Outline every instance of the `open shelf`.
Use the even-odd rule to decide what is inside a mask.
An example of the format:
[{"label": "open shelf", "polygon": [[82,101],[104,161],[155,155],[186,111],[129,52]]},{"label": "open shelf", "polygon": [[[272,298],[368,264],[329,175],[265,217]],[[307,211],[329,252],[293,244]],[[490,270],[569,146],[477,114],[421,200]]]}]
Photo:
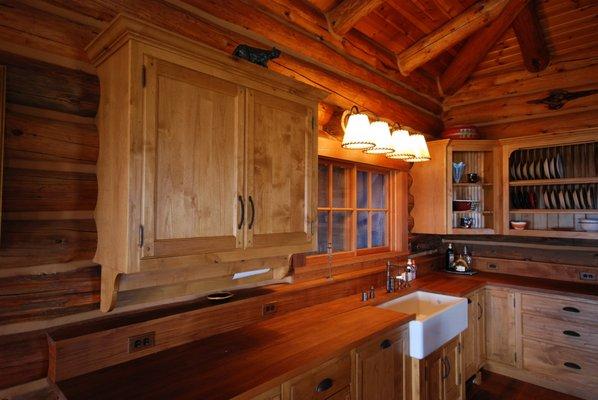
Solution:
[{"label": "open shelf", "polygon": [[492,183],[454,183],[453,181],[453,187],[492,187]]},{"label": "open shelf", "polygon": [[573,178],[553,179],[531,180],[521,180],[513,181],[509,182],[509,186],[539,186],[558,185],[581,184],[589,184],[598,183],[598,177],[582,177],[578,178]]},{"label": "open shelf", "polygon": [[508,212],[511,214],[598,214],[598,209],[512,209]]},{"label": "open shelf", "polygon": [[567,238],[575,238],[594,239],[598,238],[598,232],[579,231],[549,230],[537,230],[529,229],[519,230],[509,229],[509,235],[522,236],[545,237],[554,237],[558,234],[558,237]]},{"label": "open shelf", "polygon": [[494,229],[488,228],[461,228],[455,227],[457,228],[452,228],[452,234],[493,234],[495,233]]}]

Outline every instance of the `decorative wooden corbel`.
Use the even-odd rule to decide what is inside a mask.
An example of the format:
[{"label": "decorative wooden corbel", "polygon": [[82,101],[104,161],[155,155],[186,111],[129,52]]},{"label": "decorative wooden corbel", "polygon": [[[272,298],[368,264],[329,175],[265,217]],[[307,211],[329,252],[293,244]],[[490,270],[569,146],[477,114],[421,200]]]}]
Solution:
[{"label": "decorative wooden corbel", "polygon": [[112,310],[116,306],[121,273],[120,273],[108,268],[102,267],[101,274],[101,287],[100,308],[102,312],[108,312]]},{"label": "decorative wooden corbel", "polygon": [[533,100],[526,102],[529,104],[546,104],[550,110],[558,110],[562,108],[567,102],[575,99],[592,95],[598,93],[598,89],[574,92],[570,92],[566,90],[562,89],[557,89],[550,92],[549,91],[549,95],[541,99]]}]

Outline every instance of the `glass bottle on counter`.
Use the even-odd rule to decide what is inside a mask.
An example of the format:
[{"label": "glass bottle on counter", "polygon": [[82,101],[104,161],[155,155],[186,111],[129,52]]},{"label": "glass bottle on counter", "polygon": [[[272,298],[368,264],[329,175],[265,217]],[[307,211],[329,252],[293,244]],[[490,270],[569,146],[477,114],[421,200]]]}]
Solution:
[{"label": "glass bottle on counter", "polygon": [[450,271],[454,270],[455,254],[454,256],[453,244],[449,242],[448,247],[446,253],[445,269]]}]

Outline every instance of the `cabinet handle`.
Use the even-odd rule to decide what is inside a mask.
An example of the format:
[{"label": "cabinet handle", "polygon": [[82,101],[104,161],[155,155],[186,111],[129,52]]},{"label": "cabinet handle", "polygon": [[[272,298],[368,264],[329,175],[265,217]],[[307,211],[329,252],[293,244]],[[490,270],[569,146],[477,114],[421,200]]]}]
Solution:
[{"label": "cabinet handle", "polygon": [[579,370],[581,370],[581,366],[575,363],[571,362],[565,362],[563,365],[568,368]]},{"label": "cabinet handle", "polygon": [[479,302],[477,303],[478,309],[478,318],[476,319],[480,320],[482,317],[483,313],[483,309]]},{"label": "cabinet handle", "polygon": [[446,355],[445,357],[447,366],[447,370],[446,377],[447,379],[450,375],[451,371],[451,365],[450,360]]},{"label": "cabinet handle", "polygon": [[442,370],[441,378],[444,379],[448,378],[450,376],[451,366],[450,361],[446,355],[445,357],[441,358],[442,367],[443,371]]},{"label": "cabinet handle", "polygon": [[568,312],[579,313],[580,311],[580,310],[574,307],[570,307],[566,306],[568,307],[563,307],[563,309],[561,310]]},{"label": "cabinet handle", "polygon": [[472,302],[473,301],[469,298],[466,300],[468,300],[468,304],[471,304]]},{"label": "cabinet handle", "polygon": [[243,198],[240,194],[238,197],[238,202],[240,203],[241,209],[241,219],[239,223],[238,224],[238,229],[240,230],[242,227],[244,223],[245,215],[245,207],[244,203]]},{"label": "cabinet handle", "polygon": [[380,343],[380,347],[383,349],[385,349],[391,347],[392,344],[390,340],[389,339],[385,339]]},{"label": "cabinet handle", "polygon": [[249,204],[251,208],[251,217],[250,221],[248,225],[248,229],[252,229],[253,224],[254,222],[255,214],[255,210],[254,203],[251,195],[248,199],[249,200]]},{"label": "cabinet handle", "polygon": [[323,392],[329,389],[333,386],[333,380],[330,378],[326,378],[323,380],[316,386],[315,391],[319,393]]},{"label": "cabinet handle", "polygon": [[580,337],[581,335],[577,332],[570,330],[566,330],[562,332],[564,333],[562,334],[569,336],[576,337]]}]

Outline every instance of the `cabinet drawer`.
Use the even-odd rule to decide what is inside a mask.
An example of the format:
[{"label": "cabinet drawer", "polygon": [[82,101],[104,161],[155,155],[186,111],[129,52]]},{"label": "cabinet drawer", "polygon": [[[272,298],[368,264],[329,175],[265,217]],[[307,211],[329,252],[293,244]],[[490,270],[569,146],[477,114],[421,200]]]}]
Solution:
[{"label": "cabinet drawer", "polygon": [[563,383],[586,388],[591,392],[598,391],[598,353],[568,348],[539,341],[532,339],[523,339],[523,365],[524,369],[536,373],[547,375],[552,379]]},{"label": "cabinet drawer", "polygon": [[563,321],[556,319],[543,317],[531,314],[523,314],[523,335],[526,337],[532,337],[556,343],[581,349],[586,349],[590,348],[598,352],[598,327],[589,324],[567,321]]},{"label": "cabinet drawer", "polygon": [[345,387],[340,391],[326,398],[326,400],[351,400],[350,394],[350,387]]},{"label": "cabinet drawer", "polygon": [[522,298],[522,312],[528,313],[565,320],[574,321],[583,321],[598,325],[598,302],[587,301],[574,298],[555,296],[548,297],[523,293]]},{"label": "cabinet drawer", "polygon": [[283,384],[283,400],[323,400],[328,398],[342,389],[350,385],[351,365],[351,359],[349,354],[333,359],[314,369]]}]

